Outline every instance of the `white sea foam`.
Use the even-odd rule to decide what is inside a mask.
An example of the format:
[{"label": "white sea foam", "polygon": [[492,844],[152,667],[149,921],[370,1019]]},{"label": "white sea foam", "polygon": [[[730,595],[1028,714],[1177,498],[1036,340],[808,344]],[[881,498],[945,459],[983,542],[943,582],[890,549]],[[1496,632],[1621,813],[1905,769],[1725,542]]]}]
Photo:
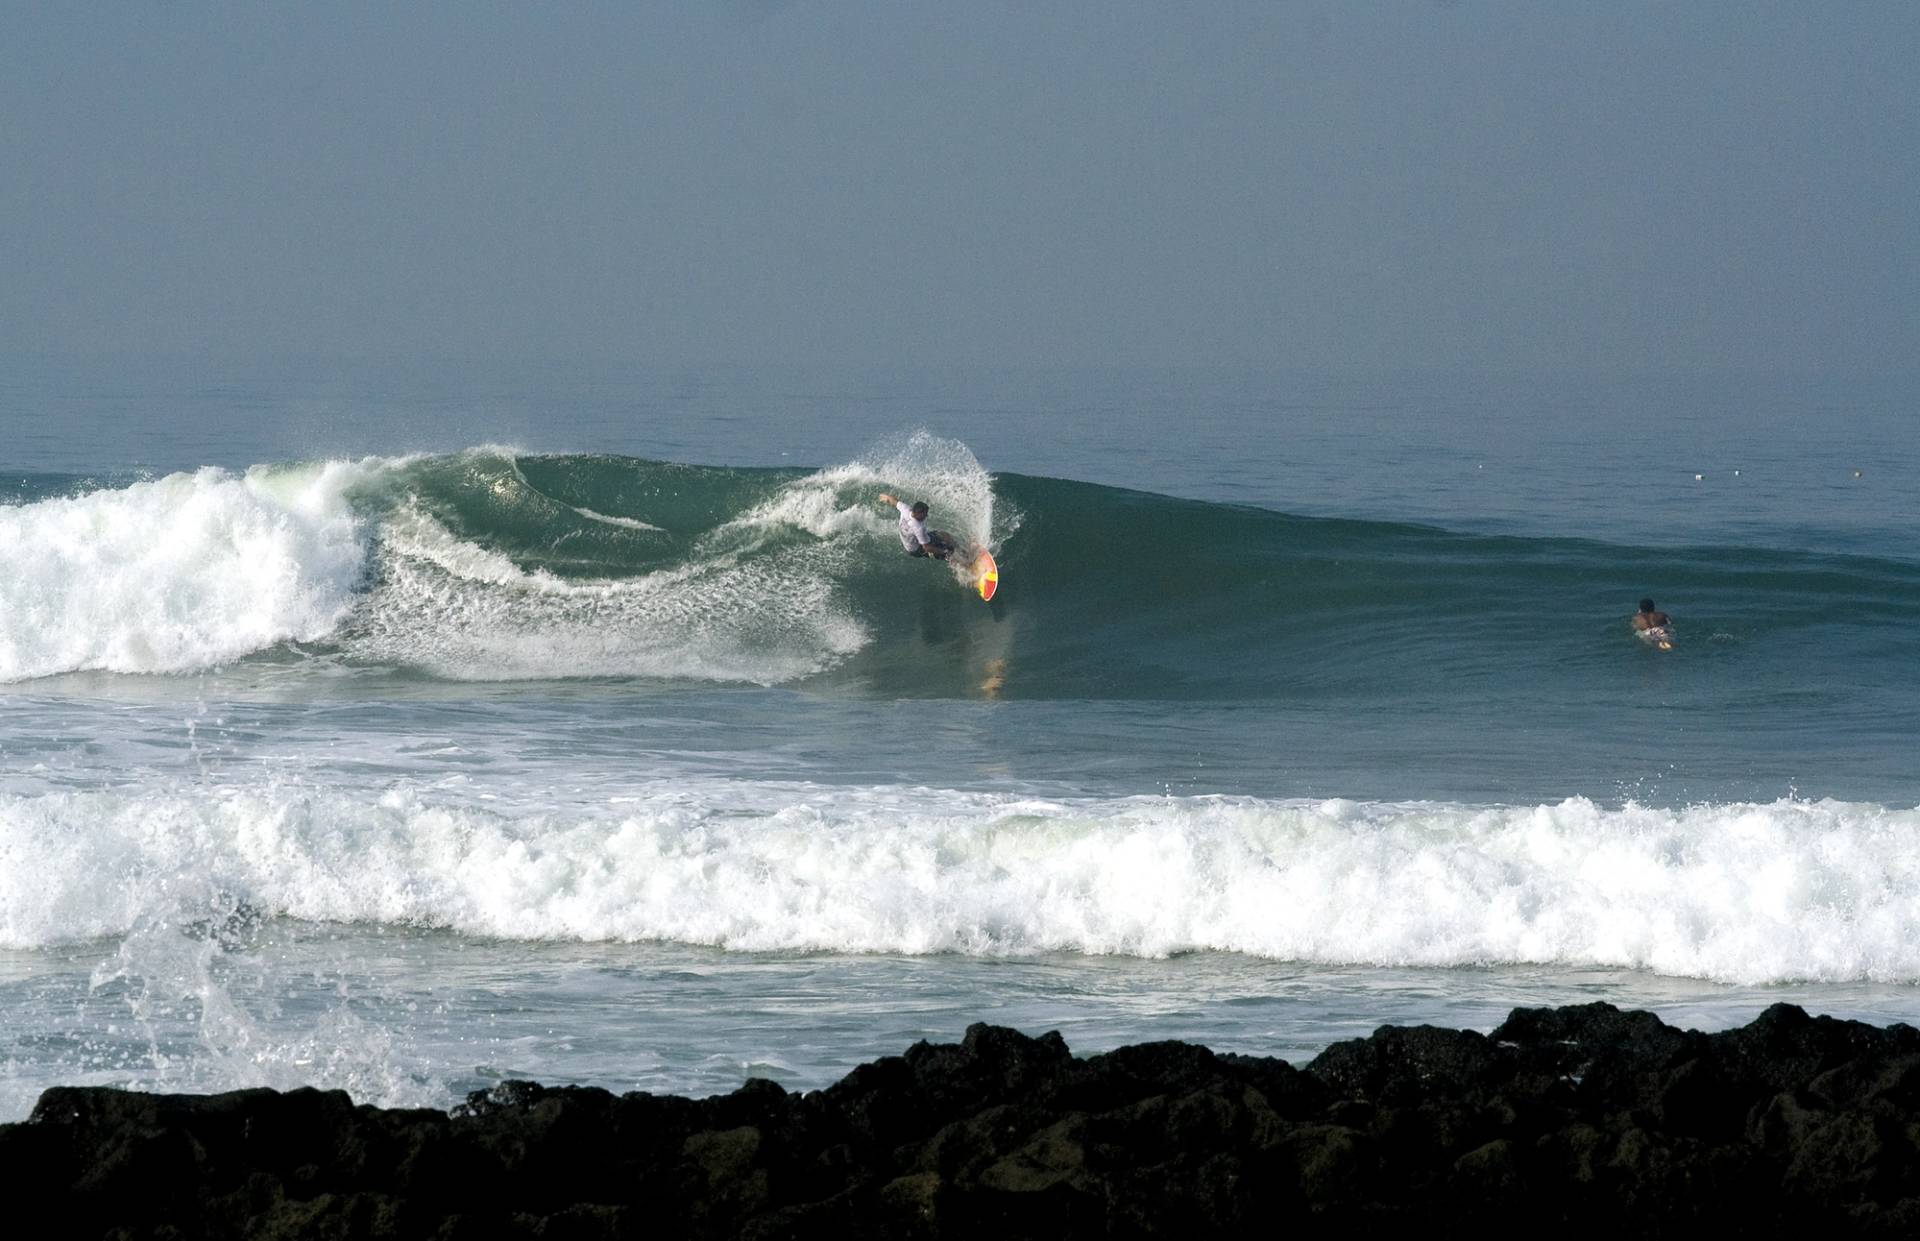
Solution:
[{"label": "white sea foam", "polygon": [[566,580],[542,570],[523,571],[508,558],[456,537],[414,505],[403,505],[381,526],[381,576],[343,636],[347,651],[360,659],[418,667],[449,678],[494,680],[591,676],[637,676],[775,684],[823,670],[868,643],[867,627],[840,607],[828,586],[840,550],[822,545],[750,560],[728,551],[712,551],[671,569],[627,579]]},{"label": "white sea foam", "polygon": [[1070,803],[922,789],[840,789],[720,781],[643,788],[616,802],[516,811],[404,784],[374,798],[297,785],[127,793],[41,793],[0,801],[0,943],[22,948],[116,935],[242,903],[265,914],[307,920],[436,927],[506,940],[667,940],[737,949],[1016,955],[1061,951],[1150,957],[1214,949],[1303,962],[1420,966],[1531,963],[1628,968],[1732,982],[1920,982],[1920,812],[1859,803],[1785,801],[1682,809],[1604,808],[1582,799],[1531,807],[1152,798]]},{"label": "white sea foam", "polygon": [[242,476],[211,468],[110,490],[0,509],[0,680],[10,681],[70,671],[179,672],[219,665],[284,639],[311,640],[329,633],[350,610],[366,557],[365,532],[348,502],[350,491],[385,463],[374,461],[278,470],[256,468]]},{"label": "white sea foam", "polygon": [[585,507],[570,506],[575,513],[592,521],[637,531],[654,532],[661,532],[661,527],[635,519],[601,514]]},{"label": "white sea foam", "polygon": [[580,581],[522,568],[507,557],[457,536],[415,504],[399,504],[378,529],[380,576],[343,638],[356,658],[416,667],[450,678],[491,680],[591,676],[631,676],[778,684],[828,670],[872,641],[871,629],[844,602],[837,585],[874,557],[874,542],[892,543],[894,520],[873,506],[874,493],[889,486],[931,498],[944,526],[968,541],[988,543],[1013,531],[1016,519],[996,521],[991,479],[965,445],[920,431],[881,445],[856,462],[816,472],[781,486],[773,495],[706,533],[683,564],[637,577]]}]

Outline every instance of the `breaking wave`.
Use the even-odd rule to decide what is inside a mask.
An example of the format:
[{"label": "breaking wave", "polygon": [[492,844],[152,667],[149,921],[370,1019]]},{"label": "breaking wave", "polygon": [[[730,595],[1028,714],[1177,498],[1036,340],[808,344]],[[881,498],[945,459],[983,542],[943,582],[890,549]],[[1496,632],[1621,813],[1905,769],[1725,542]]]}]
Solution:
[{"label": "breaking wave", "polygon": [[1583,799],[1523,807],[1199,797],[1068,801],[897,787],[855,789],[719,781],[646,787],[611,802],[514,814],[405,785],[361,796],[299,784],[157,792],[59,792],[0,801],[0,944],[25,949],[234,916],[428,927],[508,940],[671,941],[749,950],[1016,956],[1060,952],[1158,957],[1206,949],[1311,963],[1428,966],[1540,963],[1627,968],[1731,982],[1920,981],[1920,811],[1832,801],[1609,809]]},{"label": "breaking wave", "polygon": [[[1832,662],[1839,685],[1848,667],[1873,666],[1911,682],[1920,658],[1920,565],[1865,557],[1760,548],[1637,547],[1613,541],[1471,535],[1406,524],[1306,517],[1055,479],[989,474],[964,445],[920,432],[883,443],[851,462],[816,470],[698,466],[606,456],[539,456],[486,447],[452,455],[198,471],[108,488],[57,487],[0,510],[0,681],[75,672],[185,673],[273,657],[289,643],[347,669],[466,680],[611,677],[767,685],[796,683],[881,696],[1216,699],[1443,693],[1467,680],[1570,702],[1619,682],[1621,662],[1649,656],[1626,636],[1625,617],[1641,594],[1682,595],[1676,670],[1772,650],[1739,674],[1759,692],[1793,660]],[[935,525],[997,554],[1003,588],[991,607],[972,597],[958,573],[900,556],[892,515],[873,502],[882,490],[931,501]]]}]

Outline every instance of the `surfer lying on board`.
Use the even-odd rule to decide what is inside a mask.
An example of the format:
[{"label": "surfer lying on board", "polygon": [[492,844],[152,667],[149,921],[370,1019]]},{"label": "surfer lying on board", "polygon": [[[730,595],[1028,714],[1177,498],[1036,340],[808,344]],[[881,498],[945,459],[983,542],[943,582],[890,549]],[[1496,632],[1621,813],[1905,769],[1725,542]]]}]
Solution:
[{"label": "surfer lying on board", "polygon": [[878,498],[878,503],[895,506],[899,513],[899,534],[904,548],[909,556],[928,557],[943,561],[958,548],[952,537],[944,532],[928,530],[925,523],[930,511],[926,501],[917,501],[910,506],[890,494],[882,493]]},{"label": "surfer lying on board", "polygon": [[1670,628],[1671,620],[1667,613],[1657,610],[1651,597],[1640,600],[1639,611],[1632,617],[1632,623],[1638,635],[1643,641],[1664,651],[1674,650],[1674,636]]}]

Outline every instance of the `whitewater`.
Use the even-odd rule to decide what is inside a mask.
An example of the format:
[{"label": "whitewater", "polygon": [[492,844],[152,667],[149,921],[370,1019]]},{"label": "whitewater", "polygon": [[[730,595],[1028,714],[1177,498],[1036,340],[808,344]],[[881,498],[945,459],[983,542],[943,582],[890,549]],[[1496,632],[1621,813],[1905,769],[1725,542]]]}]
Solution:
[{"label": "whitewater", "polygon": [[1633,969],[1731,982],[1920,982],[1920,812],[1834,802],[1608,810],[1583,799],[1528,808],[1156,797],[1087,803],[879,787],[852,790],[679,781],[589,809],[512,814],[403,788],[366,801],[301,786],[165,795],[52,793],[0,805],[0,846],[10,863],[0,895],[0,946],[28,950],[128,935],[141,927],[247,917],[444,930],[497,940],[662,941],[750,952],[1019,955],[1062,953],[1160,957],[1208,950],[1319,964],[1441,967],[1531,963]]},{"label": "whitewater", "polygon": [[[561,395],[504,377],[482,408],[526,413],[497,426],[430,383],[376,393],[323,434],[290,416],[313,398],[297,382],[178,392],[148,375],[162,419],[142,429],[29,368],[15,389],[72,408],[72,432],[0,478],[0,1116],[19,1118],[48,1084],[94,1081],[180,1090],[328,1084],[370,1102],[438,1106],[504,1076],[707,1093],[759,1074],[805,1089],[920,1037],[950,1039],[979,1018],[1063,1032],[1085,1052],[1164,1036],[1295,1057],[1388,1020],[1488,1026],[1514,1004],[1609,999],[1709,1028],[1740,1024],[1777,998],[1844,1015],[1909,1020],[1920,992],[1920,824],[1911,741],[1920,729],[1920,533],[1900,489],[1920,460],[1901,391],[1623,386],[1611,395],[1464,381],[1089,377],[1056,383],[719,376],[690,407],[664,392],[638,420],[605,375]],[[903,557],[881,491],[930,501],[934,526],[995,551],[1004,590],[984,605],[949,568]],[[1625,617],[1646,593],[1677,617],[1673,652],[1634,642]],[[1816,399],[1858,411],[1837,430],[1800,416]]]}]

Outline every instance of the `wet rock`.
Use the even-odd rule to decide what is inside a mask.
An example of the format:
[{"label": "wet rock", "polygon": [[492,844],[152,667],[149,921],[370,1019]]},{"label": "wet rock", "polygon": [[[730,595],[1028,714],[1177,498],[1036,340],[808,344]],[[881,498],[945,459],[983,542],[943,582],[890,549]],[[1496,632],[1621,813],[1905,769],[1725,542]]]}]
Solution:
[{"label": "wet rock", "polygon": [[1307,1070],[1337,1096],[1381,1103],[1416,1102],[1439,1095],[1457,1096],[1471,1089],[1503,1080],[1513,1072],[1513,1063],[1491,1040],[1475,1032],[1423,1026],[1407,1028],[1383,1027],[1368,1039],[1334,1044],[1308,1065]]},{"label": "wet rock", "polygon": [[199,1098],[62,1087],[45,1092],[30,1122],[0,1127],[0,1156],[24,1218],[59,1218],[62,1236],[566,1238],[684,1237],[1100,1237],[1410,1228],[1446,1237],[1516,1226],[1651,1236],[1739,1229],[1755,1235],[1912,1235],[1920,1225],[1920,1031],[1830,1020],[1776,1005],[1745,1028],[1707,1036],[1601,1004],[1515,1011],[1493,1034],[1401,1027],[1333,1046],[1305,1067],[1166,1041],[1075,1060],[1062,1039],[976,1024],[958,1044],[918,1044],[804,1096],[760,1080],[703,1101],[508,1081],[446,1112],[358,1107],[342,1092],[250,1090]]}]

